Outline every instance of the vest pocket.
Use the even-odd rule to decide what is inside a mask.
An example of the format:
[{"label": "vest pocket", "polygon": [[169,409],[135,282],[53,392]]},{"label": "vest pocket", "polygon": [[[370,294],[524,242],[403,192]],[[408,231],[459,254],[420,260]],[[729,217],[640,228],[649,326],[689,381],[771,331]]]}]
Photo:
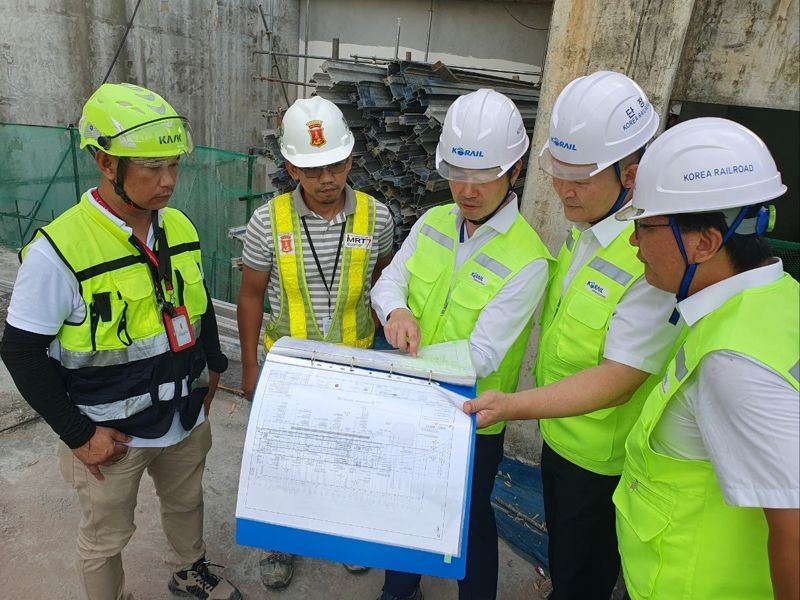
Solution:
[{"label": "vest pocket", "polygon": [[659,574],[662,570],[662,542],[664,534],[671,521],[672,506],[675,502],[662,497],[625,471],[613,497],[616,508],[618,541],[626,584],[638,597],[647,598],[651,597]]},{"label": "vest pocket", "polygon": [[198,264],[190,257],[177,257],[172,260],[175,274],[173,283],[176,293],[175,300],[177,304],[185,306],[193,322],[207,311],[207,296],[204,288],[202,273]]},{"label": "vest pocket", "polygon": [[613,307],[592,298],[578,290],[566,303],[564,321],[560,326],[560,334],[556,349],[556,353],[560,359],[573,366],[580,369],[595,366],[601,361],[607,325],[613,311]]},{"label": "vest pocket", "polygon": [[127,346],[132,339],[150,336],[161,331],[162,327],[155,301],[152,278],[144,265],[138,265],[131,268],[111,272],[111,277],[116,290],[111,294],[112,310],[112,318],[109,324],[102,323],[98,332],[98,348],[104,347],[100,333],[106,329],[112,347],[118,347],[120,342]]},{"label": "vest pocket", "polygon": [[419,319],[424,314],[426,305],[432,298],[432,291],[443,269],[441,265],[434,265],[421,258],[415,252],[406,263],[406,267],[409,272],[408,295],[408,306],[412,313]]}]

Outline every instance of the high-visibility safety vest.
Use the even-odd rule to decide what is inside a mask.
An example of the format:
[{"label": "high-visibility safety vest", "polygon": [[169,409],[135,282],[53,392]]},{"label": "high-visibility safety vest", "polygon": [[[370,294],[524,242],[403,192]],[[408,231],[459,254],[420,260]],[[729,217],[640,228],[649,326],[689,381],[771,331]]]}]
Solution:
[{"label": "high-visibility safety vest", "polygon": [[[482,310],[523,267],[538,259],[554,261],[538,235],[519,213],[510,229],[504,234],[497,234],[474,254],[455,272],[456,251],[459,240],[453,204],[436,207],[429,211],[420,227],[415,250],[406,264],[409,274],[407,305],[417,319],[421,332],[421,346],[457,340],[468,340]],[[531,330],[529,322],[507,352],[497,370],[477,381],[477,393],[493,389],[511,393],[516,390],[521,365]],[[506,423],[500,422],[489,427],[477,430],[479,434],[493,434],[502,432]]]},{"label": "high-visibility safety vest", "polygon": [[364,292],[372,250],[372,244],[347,244],[346,239],[364,237],[374,239],[375,217],[375,199],[357,190],[355,213],[346,217],[345,240],[340,259],[339,282],[335,306],[327,335],[323,336],[318,326],[305,276],[300,219],[293,207],[291,193],[282,194],[271,201],[270,211],[275,260],[279,273],[281,300],[278,315],[273,314],[266,328],[264,347],[267,352],[278,338],[285,336],[322,341],[364,348],[372,347],[375,330],[368,297]]},{"label": "high-visibility safety vest", "polygon": [[[686,339],[669,365],[663,380],[650,394],[626,444],[627,455],[621,480],[613,497],[616,507],[618,540],[628,594],[635,600],[765,600],[773,598],[767,549],[768,529],[762,508],[727,506],[710,461],[668,457],[653,451],[650,442],[651,435],[670,401],[707,354],[718,351],[731,351],[753,358],[779,373],[797,390],[800,373],[797,340],[800,285],[785,273],[783,278],[770,284],[746,290],[730,299],[689,329]],[[752,443],[768,443],[764,439]]]},{"label": "high-visibility safety vest", "polygon": [[[540,319],[540,339],[533,373],[538,388],[602,363],[605,340],[614,311],[624,294],[644,273],[643,264],[636,258],[636,249],[630,245],[629,240],[633,227],[632,223],[606,247],[602,247],[578,270],[562,297],[563,281],[570,267],[580,233],[577,228],[572,227],[558,256],[556,273],[550,284]],[[539,420],[539,428],[546,443],[561,456],[587,470],[603,475],[619,475],[624,461],[624,442],[640,411],[645,398],[657,381],[657,377],[650,377],[627,403],[617,407],[607,408],[572,417]]]},{"label": "high-visibility safety vest", "polygon": [[[196,421],[208,388],[208,375],[202,343],[199,339],[192,347],[177,353],[172,351],[155,294],[153,277],[145,257],[131,242],[131,237],[94,206],[85,193],[79,203],[37,232],[34,238],[45,237],[76,277],[86,308],[86,317],[79,323],[65,322],[56,336],[60,345],[59,360],[69,398],[91,421],[138,437],[156,438],[167,432],[177,409],[184,429],[190,430]],[[184,305],[196,335],[200,334],[200,318],[206,312],[208,299],[203,280],[198,235],[191,221],[181,211],[165,208],[162,223],[169,248],[173,290],[168,292],[163,288],[165,298],[177,306]],[[29,244],[19,254],[23,261]]]}]

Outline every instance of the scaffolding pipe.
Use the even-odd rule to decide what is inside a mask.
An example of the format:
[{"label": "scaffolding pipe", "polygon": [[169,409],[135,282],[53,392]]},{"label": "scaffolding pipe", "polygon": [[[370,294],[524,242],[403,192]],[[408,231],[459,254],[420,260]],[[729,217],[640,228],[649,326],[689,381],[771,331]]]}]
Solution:
[{"label": "scaffolding pipe", "polygon": [[339,38],[335,37],[336,38],[332,38],[331,59],[334,60],[340,60],[339,55],[339,50],[340,42]]},{"label": "scaffolding pipe", "polygon": [[[458,69],[470,71],[482,71],[517,74],[536,76],[541,76],[541,71],[528,71],[512,69],[492,68],[448,64],[446,66],[451,69]],[[374,56],[367,56],[355,54],[348,55],[357,61],[369,60],[375,62],[392,62],[392,59]],[[406,51],[406,60],[410,60],[411,52]]]},{"label": "scaffolding pipe", "polygon": [[396,60],[398,59],[400,39],[401,29],[401,19],[399,16],[397,19],[396,43],[395,45],[394,58]]},{"label": "scaffolding pipe", "polygon": [[304,83],[308,81],[307,73],[308,61],[308,46],[309,40],[308,41],[309,32],[309,20],[310,0],[306,0],[305,25],[304,48],[304,54],[307,56],[304,60],[303,79]]},{"label": "scaffolding pipe", "polygon": [[425,51],[424,62],[428,62],[428,57],[429,53],[431,32],[432,27],[433,11],[433,0],[431,0],[430,4],[429,15],[429,20],[427,34],[426,49]]}]

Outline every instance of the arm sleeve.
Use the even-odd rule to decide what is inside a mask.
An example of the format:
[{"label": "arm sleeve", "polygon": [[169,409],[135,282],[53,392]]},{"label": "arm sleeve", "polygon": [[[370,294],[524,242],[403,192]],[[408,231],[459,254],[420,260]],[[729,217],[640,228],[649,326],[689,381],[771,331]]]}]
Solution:
[{"label": "arm sleeve", "polygon": [[394,242],[394,221],[390,211],[386,205],[380,202],[376,202],[377,248],[377,257],[382,258],[387,256],[392,253]]},{"label": "arm sleeve", "polygon": [[642,276],[627,291],[618,304],[610,322],[604,348],[603,357],[650,374],[659,373],[670,358],[671,352],[682,328],[682,324],[675,325],[669,324],[669,318],[675,306],[675,296],[651,286]]},{"label": "arm sleeve", "polygon": [[727,503],[735,506],[773,508],[800,508],[800,441],[797,434],[800,423],[800,405],[797,392],[784,378],[763,364],[741,354],[726,351],[711,353],[704,358],[699,367],[698,392],[693,406],[702,438]]},{"label": "arm sleeve", "polygon": [[271,271],[273,264],[272,231],[269,203],[258,208],[253,214],[248,223],[245,235],[242,256],[243,264],[257,271],[265,272]]},{"label": "arm sleeve", "polygon": [[71,449],[78,448],[87,442],[95,432],[95,425],[89,418],[82,414],[69,398],[55,362],[47,356],[47,348],[55,336],[38,334],[19,329],[6,323],[3,339],[0,343],[0,355],[17,387],[25,400],[48,424]]},{"label": "arm sleeve", "polygon": [[228,359],[221,349],[217,323],[212,299],[206,288],[208,303],[208,308],[201,318],[201,331],[200,338],[204,349],[209,370],[219,373],[226,372],[228,365]]},{"label": "arm sleeve", "polygon": [[400,249],[394,256],[391,262],[383,271],[371,292],[372,305],[382,325],[385,325],[389,315],[394,309],[407,307],[409,273],[406,267],[406,262],[414,253],[416,246],[416,241],[419,229],[425,217],[422,217],[414,224]]}]

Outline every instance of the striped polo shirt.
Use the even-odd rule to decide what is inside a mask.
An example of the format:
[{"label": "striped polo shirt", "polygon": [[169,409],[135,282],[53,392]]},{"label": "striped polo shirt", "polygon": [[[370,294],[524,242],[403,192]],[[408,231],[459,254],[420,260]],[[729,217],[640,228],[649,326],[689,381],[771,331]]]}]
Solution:
[{"label": "striped polo shirt", "polygon": [[[303,199],[298,185],[292,193],[293,208],[305,221],[326,280],[330,284],[343,224],[348,216],[354,214],[356,203],[355,193],[348,184],[345,188],[345,208],[330,221],[316,214],[307,207]],[[267,296],[272,311],[277,314],[280,309],[281,299],[279,275],[274,267],[274,246],[271,227],[270,202],[255,210],[247,226],[242,257],[243,264],[257,271],[270,272],[267,288]],[[318,326],[322,329],[322,319],[329,315],[329,296],[309,245],[306,232],[301,222],[300,228],[302,241],[305,276]],[[381,201],[376,201],[374,240],[363,293],[369,298],[372,274],[378,257],[383,258],[392,252],[394,222],[388,209]],[[337,298],[342,259],[341,255],[330,293],[330,314],[332,315]]]}]

